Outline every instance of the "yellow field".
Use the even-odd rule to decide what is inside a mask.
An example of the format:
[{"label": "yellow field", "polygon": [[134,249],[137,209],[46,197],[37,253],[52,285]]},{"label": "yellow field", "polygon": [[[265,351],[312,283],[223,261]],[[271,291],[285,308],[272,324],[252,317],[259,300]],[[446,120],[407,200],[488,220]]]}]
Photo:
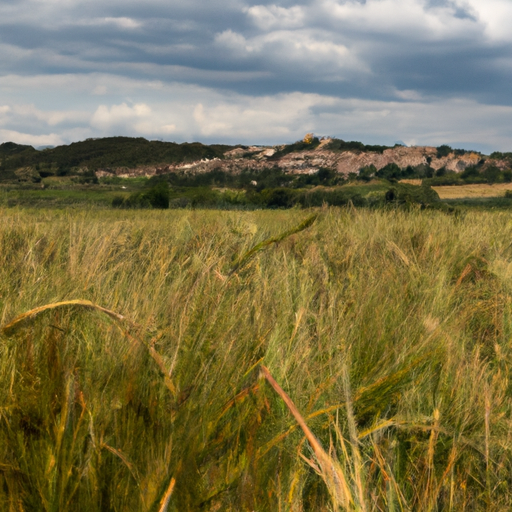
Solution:
[{"label": "yellow field", "polygon": [[[475,198],[482,197],[504,197],[506,190],[512,190],[512,183],[501,183],[499,184],[474,184],[450,186],[436,186],[432,187],[439,195],[441,199]],[[421,185],[421,179],[410,179],[408,180],[401,180],[402,183],[406,183],[414,185]]]},{"label": "yellow field", "polygon": [[206,210],[34,209],[0,208],[0,511],[83,512],[196,512],[290,511],[339,512],[418,511],[512,511],[512,246],[512,220],[508,211],[465,210],[460,216],[437,210],[409,208],[349,208],[236,211]]},{"label": "yellow field", "polygon": [[504,197],[506,190],[512,190],[512,183],[502,183],[500,184],[474,184],[459,186],[446,186],[432,187],[439,195],[441,199],[473,198],[482,197]]}]

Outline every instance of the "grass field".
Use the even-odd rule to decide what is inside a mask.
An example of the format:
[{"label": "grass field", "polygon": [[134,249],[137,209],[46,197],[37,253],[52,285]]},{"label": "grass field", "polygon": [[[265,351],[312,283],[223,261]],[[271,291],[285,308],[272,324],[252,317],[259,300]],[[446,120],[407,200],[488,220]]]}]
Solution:
[{"label": "grass field", "polygon": [[[441,199],[486,198],[504,197],[507,190],[512,190],[512,183],[499,183],[497,184],[471,184],[461,185],[439,186],[434,186],[432,187],[438,194]],[[401,182],[413,185],[421,185],[421,179],[410,179],[408,180],[401,180]]]},{"label": "grass field", "polygon": [[506,511],[512,508],[512,367],[512,217],[504,212],[463,212],[457,216],[434,211],[322,209],[316,219],[306,210],[236,212],[188,210],[153,211],[6,209],[0,209],[0,509],[8,511],[323,511],[334,510],[373,511]]},{"label": "grass field", "polygon": [[457,186],[448,186],[432,187],[439,195],[441,199],[477,198],[481,198],[504,197],[506,192],[507,191],[512,190],[512,183],[502,183],[498,184],[472,184]]}]

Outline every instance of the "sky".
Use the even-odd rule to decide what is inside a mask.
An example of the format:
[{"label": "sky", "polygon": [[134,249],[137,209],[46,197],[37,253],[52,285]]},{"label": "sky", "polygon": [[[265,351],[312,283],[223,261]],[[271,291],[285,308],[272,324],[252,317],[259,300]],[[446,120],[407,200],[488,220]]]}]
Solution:
[{"label": "sky", "polygon": [[11,141],[35,146],[58,145],[94,137],[124,135],[165,141],[240,144],[278,144],[299,141],[308,132],[371,144],[442,145],[482,151],[512,151],[512,0],[283,0],[267,3],[241,0],[0,0],[0,142]]}]

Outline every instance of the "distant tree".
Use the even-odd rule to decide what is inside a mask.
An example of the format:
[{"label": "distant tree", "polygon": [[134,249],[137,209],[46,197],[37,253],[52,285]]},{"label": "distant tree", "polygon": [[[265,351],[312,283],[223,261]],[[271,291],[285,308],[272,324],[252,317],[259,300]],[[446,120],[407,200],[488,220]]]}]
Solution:
[{"label": "distant tree", "polygon": [[321,167],[318,171],[316,175],[320,183],[325,184],[329,182],[335,177],[336,173],[334,170],[327,168]]},{"label": "distant tree", "polygon": [[437,148],[437,158],[442,158],[448,156],[453,151],[451,147],[447,145],[442,145],[438,147]]},{"label": "distant tree", "polygon": [[488,183],[492,184],[497,182],[501,180],[502,175],[501,171],[495,166],[490,166],[483,170],[483,176]]},{"label": "distant tree", "polygon": [[170,194],[169,185],[167,181],[161,181],[144,194],[149,202],[152,208],[165,209],[169,208],[169,198]]},{"label": "distant tree", "polygon": [[362,167],[359,170],[359,179],[366,181],[368,181],[376,175],[377,171],[376,167],[372,164],[371,165]]},{"label": "distant tree", "polygon": [[288,208],[294,205],[295,194],[293,190],[282,188],[277,189],[269,190],[268,197],[266,203],[269,208]]},{"label": "distant tree", "polygon": [[465,180],[466,181],[474,179],[480,177],[480,173],[479,169],[475,166],[468,166],[461,174],[461,179]]},{"label": "distant tree", "polygon": [[400,178],[402,173],[400,167],[395,163],[389,163],[384,167],[378,170],[375,174],[376,177],[382,178],[390,180],[396,180]]}]

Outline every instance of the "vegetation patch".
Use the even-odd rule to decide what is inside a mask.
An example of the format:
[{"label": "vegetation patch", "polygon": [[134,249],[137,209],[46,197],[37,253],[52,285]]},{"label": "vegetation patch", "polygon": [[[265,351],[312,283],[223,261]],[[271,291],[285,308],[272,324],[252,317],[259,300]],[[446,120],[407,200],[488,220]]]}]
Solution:
[{"label": "vegetation patch", "polygon": [[301,510],[314,512],[377,510],[507,510],[511,508],[512,445],[509,440],[512,394],[507,376],[512,371],[510,270],[512,227],[508,212],[466,211],[457,216],[415,208],[355,209],[351,206],[306,213],[295,209],[267,211],[39,210],[1,208],[0,241],[0,502],[6,510],[91,511]]}]

